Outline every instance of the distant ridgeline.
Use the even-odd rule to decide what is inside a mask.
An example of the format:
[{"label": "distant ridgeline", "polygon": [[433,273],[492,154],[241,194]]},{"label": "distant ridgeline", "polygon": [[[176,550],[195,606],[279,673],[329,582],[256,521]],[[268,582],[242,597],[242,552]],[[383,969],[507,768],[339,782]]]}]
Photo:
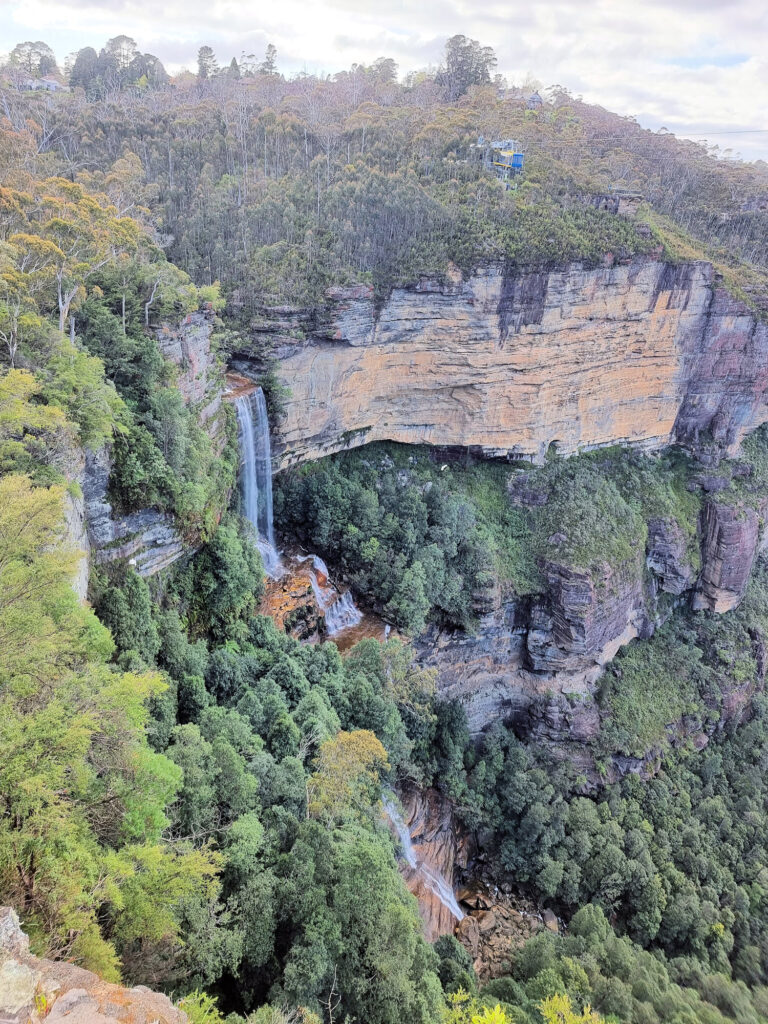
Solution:
[{"label": "distant ridgeline", "polygon": [[[197,74],[169,79],[159,61],[122,36],[80,52],[65,76],[45,43],[19,43],[0,73],[0,903],[16,910],[36,956],[72,962],[108,979],[173,992],[195,1024],[223,1021],[394,1024],[707,1021],[757,1024],[768,1019],[768,745],[763,694],[768,626],[765,542],[768,174],[573,99],[564,89],[511,88],[492,78],[494,51],[460,35],[449,39],[442,68],[401,81],[387,58],[325,79],[281,76],[274,51],[220,68],[210,47],[200,48]],[[492,971],[476,957],[495,913],[429,945],[401,876],[380,800],[385,790],[430,790],[468,840],[462,878],[570,920],[568,935],[541,932]],[[265,557],[276,577],[280,543],[316,552],[306,590],[338,612],[358,599],[415,642],[363,640],[343,657],[332,643],[302,644],[258,611]],[[61,1015],[15,924],[0,955],[0,1015]],[[222,398],[227,363],[261,387],[237,415]],[[496,162],[477,138],[517,143]],[[455,919],[454,877],[439,881]]]}]

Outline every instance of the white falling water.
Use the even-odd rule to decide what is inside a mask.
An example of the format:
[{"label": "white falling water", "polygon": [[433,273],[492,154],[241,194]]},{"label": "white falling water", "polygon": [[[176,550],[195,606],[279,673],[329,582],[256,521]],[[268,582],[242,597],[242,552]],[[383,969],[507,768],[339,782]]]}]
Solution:
[{"label": "white falling water", "polygon": [[465,917],[457,901],[451,884],[427,864],[419,861],[412,843],[410,833],[402,818],[395,800],[391,797],[384,795],[383,804],[386,815],[392,823],[398,835],[403,857],[410,868],[416,872],[428,889],[436,895],[440,901],[459,922]]},{"label": "white falling water", "polygon": [[343,630],[359,624],[362,619],[362,614],[355,605],[351,589],[342,594],[334,587],[328,585],[328,568],[319,556],[313,555],[313,568],[309,575],[316,602],[323,612],[328,635],[335,635]]},{"label": "white falling water", "polygon": [[327,565],[319,555],[314,554],[310,556],[313,564],[313,569],[327,580],[330,575]]},{"label": "white falling water", "polygon": [[257,544],[267,574],[274,578],[280,575],[281,569],[280,557],[275,545],[273,515],[271,449],[266,403],[261,388],[257,388],[252,393],[236,398],[236,409],[240,439],[242,484],[245,516],[253,526],[257,536]]}]

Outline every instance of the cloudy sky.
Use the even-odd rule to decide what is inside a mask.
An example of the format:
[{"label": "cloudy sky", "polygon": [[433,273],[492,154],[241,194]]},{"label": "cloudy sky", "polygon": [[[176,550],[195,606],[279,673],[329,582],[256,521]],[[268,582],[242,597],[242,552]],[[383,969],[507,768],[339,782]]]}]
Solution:
[{"label": "cloudy sky", "polygon": [[533,76],[544,85],[561,84],[588,101],[637,117],[644,126],[708,140],[747,159],[768,159],[768,3],[761,0],[532,0],[526,4],[488,0],[286,0],[259,4],[237,0],[0,0],[0,52],[8,52],[17,41],[43,39],[60,57],[87,44],[99,48],[108,37],[123,33],[133,36],[141,49],[158,55],[169,68],[194,67],[197,47],[211,44],[222,63],[243,52],[261,54],[269,41],[277,47],[279,69],[288,75],[301,70],[333,73],[359,61],[367,63],[382,55],[395,57],[403,73],[440,62],[446,36],[460,32],[496,49],[500,70],[514,84]]}]

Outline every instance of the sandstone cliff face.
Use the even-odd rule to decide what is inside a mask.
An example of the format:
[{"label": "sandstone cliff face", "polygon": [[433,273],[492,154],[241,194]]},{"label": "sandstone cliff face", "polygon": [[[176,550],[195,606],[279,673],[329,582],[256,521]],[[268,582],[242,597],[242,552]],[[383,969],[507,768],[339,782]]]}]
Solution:
[{"label": "sandstone cliff face", "polygon": [[[67,544],[74,550],[80,553],[76,574],[72,584],[75,592],[80,601],[85,600],[87,594],[89,573],[90,543],[88,532],[84,495],[71,489],[66,493],[64,507]],[[85,462],[82,451],[78,449],[74,454],[74,466],[70,465],[69,470],[70,478],[81,486],[83,478]]]},{"label": "sandstone cliff face", "polygon": [[[467,865],[468,837],[458,830],[450,801],[435,789],[409,789],[401,795],[404,823],[410,835],[413,852],[419,866],[424,865],[436,876],[445,880],[449,888],[453,886],[456,869]],[[410,867],[407,863],[401,863],[400,868],[409,889],[418,899],[425,937],[431,942],[441,935],[453,933],[458,920],[428,883],[422,870]]]},{"label": "sandstone cliff face", "polygon": [[578,673],[586,657],[593,658],[598,666],[612,658],[620,646],[639,635],[646,615],[643,588],[642,552],[638,556],[615,568],[604,563],[598,572],[591,572],[552,562],[544,563],[545,594],[533,604],[528,625],[526,646],[529,665],[534,671]]},{"label": "sandstone cliff face", "polygon": [[687,563],[687,542],[684,532],[673,519],[663,518],[652,518],[648,523],[647,565],[657,583],[659,589],[674,596],[678,596],[691,587],[694,574],[692,566]]},{"label": "sandstone cliff face", "polygon": [[107,983],[91,972],[65,962],[56,962],[29,955],[29,939],[21,930],[18,917],[11,908],[0,908],[0,1020],[5,1024],[40,1024],[44,1020],[49,1024],[187,1024],[187,1015],[174,1007],[168,997],[140,986],[129,989],[116,984]]},{"label": "sandstone cliff face", "polygon": [[703,518],[703,566],[693,603],[695,609],[708,609],[715,612],[726,612],[736,607],[743,597],[758,547],[760,520],[758,512],[752,508],[726,505],[711,501],[705,507]]},{"label": "sandstone cliff face", "polygon": [[211,337],[214,320],[213,309],[209,306],[201,311],[189,314],[178,327],[162,326],[157,333],[159,347],[162,355],[177,367],[177,384],[186,404],[196,410],[199,423],[209,434],[221,452],[224,442],[224,417],[222,413],[222,396],[224,380],[220,367],[211,347]]},{"label": "sandstone cliff face", "polygon": [[331,289],[325,311],[275,311],[263,329],[271,334],[290,395],[274,448],[282,467],[374,440],[476,447],[486,453],[522,456],[541,461],[551,442],[565,455],[586,447],[624,442],[655,449],[678,439],[695,445],[705,433],[727,449],[768,416],[765,399],[768,376],[768,327],[718,287],[712,266],[701,261],[677,266],[649,260],[585,271],[579,264],[552,271],[508,271],[500,265],[483,268],[465,281],[458,272],[442,284],[428,278],[411,288],[396,289],[377,313],[370,288]]},{"label": "sandstone cliff face", "polygon": [[[79,480],[83,494],[83,511],[87,530],[80,547],[88,551],[95,562],[106,563],[122,559],[132,560],[137,572],[143,576],[151,576],[174,563],[188,550],[178,532],[172,515],[152,509],[143,509],[125,516],[116,516],[108,499],[108,489],[111,464],[108,449],[86,452]],[[162,327],[157,334],[160,351],[177,369],[176,381],[186,404],[195,410],[200,424],[209,434],[220,452],[225,442],[225,422],[222,406],[223,377],[210,345],[214,315],[210,309],[188,315],[178,328]]]}]

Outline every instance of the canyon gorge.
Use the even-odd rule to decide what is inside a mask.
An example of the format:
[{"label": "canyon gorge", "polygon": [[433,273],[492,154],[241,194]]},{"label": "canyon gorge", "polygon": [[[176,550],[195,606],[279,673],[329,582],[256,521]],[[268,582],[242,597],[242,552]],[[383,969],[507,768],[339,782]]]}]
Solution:
[{"label": "canyon gorge", "polygon": [[558,85],[532,92],[504,82],[492,47],[460,35],[447,40],[441,65],[401,76],[395,57],[324,74],[283,75],[272,43],[262,64],[199,47],[197,72],[173,74],[121,34],[56,66],[56,51],[41,41],[18,43],[0,69],[0,1023],[177,1024],[535,1024],[560,1019],[626,1024],[768,1024],[768,169],[585,102]]},{"label": "canyon gorge", "polygon": [[[231,400],[238,403],[241,439],[261,467],[244,501],[259,531],[268,571],[277,564],[265,459],[278,468],[378,439],[430,444],[441,450],[464,448],[479,455],[542,461],[549,450],[565,455],[587,448],[625,443],[652,450],[673,443],[688,445],[713,469],[695,485],[704,497],[699,528],[702,566],[694,571],[679,524],[660,517],[649,522],[647,547],[622,564],[594,571],[548,561],[542,594],[520,598],[501,582],[479,597],[478,628],[470,633],[432,629],[416,644],[421,662],[437,669],[440,693],[462,703],[476,735],[500,717],[515,722],[523,735],[569,744],[573,754],[600,729],[594,694],[602,669],[631,638],[650,635],[677,602],[690,599],[694,608],[723,612],[739,604],[762,539],[762,504],[748,509],[719,498],[718,462],[768,416],[768,326],[722,287],[709,263],[671,264],[649,259],[593,270],[574,267],[518,275],[492,265],[464,280],[458,271],[444,282],[424,279],[410,289],[396,289],[378,310],[369,288],[331,289],[321,311],[274,310],[267,332],[287,391],[284,416],[271,424],[273,454],[265,453],[266,407],[251,411],[258,364],[236,351],[230,365],[245,376],[230,386]],[[76,539],[100,561],[131,557],[140,573],[149,576],[184,555],[185,547],[169,515],[149,509],[115,519],[107,498],[108,452],[87,452],[82,464],[83,499]],[[211,313],[191,315],[178,329],[164,328],[160,337],[164,354],[177,366],[180,392],[217,444],[221,444],[223,379],[211,348]],[[282,625],[298,623],[297,635],[318,636],[331,596],[324,597],[313,571],[297,561],[293,580],[269,585]],[[510,471],[510,502],[534,507],[546,498],[527,488],[525,471]],[[383,636],[383,624],[371,623],[367,635]],[[641,770],[643,764],[624,760],[622,770]],[[359,622],[355,610],[343,627]]]},{"label": "canyon gorge", "polygon": [[[431,445],[440,453],[465,449],[475,457],[509,460],[509,503],[534,509],[547,501],[522,467],[591,448],[625,443],[652,452],[674,443],[688,446],[709,469],[691,484],[703,498],[698,530],[700,565],[694,567],[681,525],[666,517],[648,520],[648,543],[621,564],[588,569],[551,559],[542,564],[542,592],[521,596],[500,579],[476,598],[479,619],[471,632],[432,627],[414,644],[419,664],[435,670],[439,696],[460,702],[476,737],[499,719],[512,724],[519,735],[555,750],[583,769],[592,786],[598,783],[590,745],[602,728],[596,695],[601,674],[619,649],[636,637],[649,637],[683,602],[721,614],[739,605],[763,539],[763,497],[754,508],[722,499],[721,459],[737,454],[741,439],[767,418],[768,327],[721,287],[710,264],[645,261],[590,270],[574,267],[517,275],[491,265],[464,280],[458,271],[442,283],[425,278],[410,289],[396,289],[378,310],[369,288],[331,289],[322,311],[271,310],[268,337],[287,391],[284,416],[268,425],[265,400],[256,383],[260,364],[246,351],[235,352],[229,366],[240,374],[225,384],[210,342],[215,320],[210,313],[193,314],[178,329],[162,329],[163,354],[176,366],[182,396],[217,445],[223,444],[223,398],[237,405],[244,500],[269,576],[264,611],[300,639],[335,638],[342,648],[363,636],[387,637],[383,620],[358,613],[352,593],[316,555],[295,553],[281,560],[273,533],[271,475],[285,467],[378,439]],[[130,558],[139,573],[149,577],[189,552],[170,515],[150,509],[115,517],[108,500],[109,451],[87,452],[81,462],[83,500],[75,503],[75,539],[99,562]],[[439,877],[454,879],[457,849],[443,809],[428,825],[444,838],[428,840],[428,857]],[[430,935],[451,932],[456,921],[409,865],[406,877],[420,899]],[[643,757],[613,756],[606,778],[651,771],[659,751],[649,750]],[[743,715],[762,675],[723,698],[722,722]],[[429,807],[412,798],[405,827],[422,840]],[[476,927],[465,925],[477,953]]]},{"label": "canyon gorge", "polygon": [[[423,663],[437,669],[441,694],[462,701],[475,734],[500,717],[516,721],[522,733],[543,740],[573,740],[575,749],[600,729],[594,687],[605,665],[631,639],[650,635],[680,600],[691,600],[694,608],[723,612],[739,605],[762,537],[762,508],[745,508],[719,496],[718,460],[737,451],[741,439],[768,417],[768,325],[725,289],[710,263],[671,264],[649,258],[590,270],[575,266],[527,273],[492,264],[465,278],[457,269],[442,282],[424,277],[412,287],[396,289],[379,307],[366,286],[330,289],[324,309],[265,311],[258,328],[260,343],[267,337],[287,391],[284,415],[273,427],[276,469],[379,439],[431,445],[439,451],[468,450],[480,456],[543,462],[548,454],[567,455],[597,447],[625,444],[652,451],[679,443],[713,469],[689,486],[704,496],[700,524],[701,569],[693,570],[679,523],[662,517],[648,521],[648,545],[621,564],[590,571],[551,559],[543,568],[546,583],[542,595],[520,598],[501,583],[479,598],[480,619],[475,633],[432,631],[417,644]],[[547,497],[526,491],[524,472],[510,472],[510,501],[533,508]],[[240,372],[254,372],[246,352],[237,352],[231,361]],[[622,770],[641,770],[641,765],[624,762]]]}]

